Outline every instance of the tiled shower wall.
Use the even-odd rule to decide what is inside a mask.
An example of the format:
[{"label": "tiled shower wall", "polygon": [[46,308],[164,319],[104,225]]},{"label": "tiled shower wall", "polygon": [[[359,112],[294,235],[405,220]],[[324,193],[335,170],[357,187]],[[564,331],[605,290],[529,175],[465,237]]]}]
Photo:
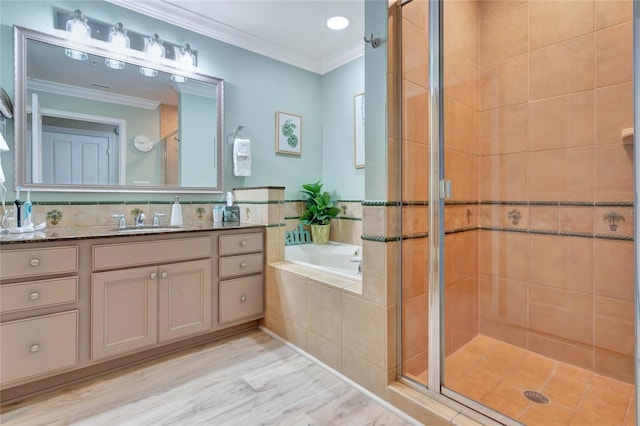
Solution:
[{"label": "tiled shower wall", "polygon": [[[621,144],[620,131],[633,125],[631,1],[445,1],[444,6],[444,49],[445,173],[453,184],[453,197],[445,207],[445,355],[450,354],[479,332],[527,349],[625,381],[632,381],[633,373],[633,176],[632,147]],[[414,1],[403,7],[402,44],[403,157],[402,161],[403,219],[403,372],[418,376],[426,370],[427,312],[426,278],[427,248],[428,127],[427,2]],[[611,224],[611,213],[622,218]]]},{"label": "tiled shower wall", "polygon": [[[633,126],[632,49],[632,1],[582,1],[476,2],[479,75],[479,189],[480,209],[479,267],[480,333],[624,381],[633,382],[634,365],[633,250],[633,147],[621,144],[621,129]],[[619,212],[618,226],[610,227],[605,215]]]}]

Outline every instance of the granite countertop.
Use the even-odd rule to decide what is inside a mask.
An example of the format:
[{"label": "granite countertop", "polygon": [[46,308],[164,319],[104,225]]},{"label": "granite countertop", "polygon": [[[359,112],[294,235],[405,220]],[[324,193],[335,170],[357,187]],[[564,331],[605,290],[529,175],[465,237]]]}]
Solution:
[{"label": "granite countertop", "polygon": [[43,230],[30,233],[0,235],[0,245],[6,244],[29,243],[99,238],[148,235],[181,233],[250,228],[263,228],[265,225],[243,222],[223,222],[219,223],[187,223],[183,226],[178,228],[173,228],[166,226],[160,226],[157,230],[152,227],[147,227],[143,229],[128,229],[124,232],[112,227],[86,227],[66,228],[48,227]]}]

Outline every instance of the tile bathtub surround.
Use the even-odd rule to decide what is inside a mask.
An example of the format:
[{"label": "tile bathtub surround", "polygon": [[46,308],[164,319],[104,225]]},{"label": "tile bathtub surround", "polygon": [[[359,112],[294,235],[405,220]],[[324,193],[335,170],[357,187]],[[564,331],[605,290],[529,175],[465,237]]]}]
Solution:
[{"label": "tile bathtub surround", "polygon": [[388,372],[395,367],[395,352],[388,350],[388,310],[386,306],[370,302],[360,294],[365,283],[324,273],[298,265],[283,262],[274,264],[269,267],[266,296],[267,300],[264,324],[267,328],[383,398],[387,397]]}]

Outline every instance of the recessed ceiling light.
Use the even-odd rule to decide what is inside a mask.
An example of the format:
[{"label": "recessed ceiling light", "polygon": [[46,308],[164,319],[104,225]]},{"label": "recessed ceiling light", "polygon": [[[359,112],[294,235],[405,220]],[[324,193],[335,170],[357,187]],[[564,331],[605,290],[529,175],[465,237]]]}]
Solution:
[{"label": "recessed ceiling light", "polygon": [[341,30],[347,28],[349,25],[349,21],[347,18],[340,16],[335,16],[330,18],[329,18],[326,23],[327,27],[333,30]]}]

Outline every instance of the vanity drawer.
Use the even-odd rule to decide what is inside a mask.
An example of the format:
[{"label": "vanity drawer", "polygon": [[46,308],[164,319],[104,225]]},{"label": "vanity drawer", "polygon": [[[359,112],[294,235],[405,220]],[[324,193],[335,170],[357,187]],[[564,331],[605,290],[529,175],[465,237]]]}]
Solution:
[{"label": "vanity drawer", "polygon": [[70,367],[77,365],[78,310],[60,313],[0,324],[0,352],[2,361],[0,365],[0,380],[3,384]]},{"label": "vanity drawer", "polygon": [[0,263],[1,279],[7,279],[29,277],[36,276],[77,272],[78,268],[78,247],[74,246],[36,249],[16,250],[6,250],[0,251]]},{"label": "vanity drawer", "polygon": [[261,252],[257,254],[254,254],[228,257],[219,259],[219,277],[222,278],[244,275],[261,272],[263,271],[263,256]]},{"label": "vanity drawer", "polygon": [[224,235],[219,236],[219,253],[221,256],[228,255],[263,251],[263,233],[259,232],[255,233],[236,234]]},{"label": "vanity drawer", "polygon": [[200,238],[192,238],[165,240],[131,243],[100,245],[93,246],[93,269],[98,270],[134,266],[145,266],[162,263],[211,257],[211,240],[208,236]]},{"label": "vanity drawer", "polygon": [[223,324],[245,319],[261,316],[264,312],[264,295],[263,274],[248,277],[223,281],[219,282],[219,323]]},{"label": "vanity drawer", "polygon": [[14,284],[0,286],[0,313],[51,306],[68,303],[77,302],[78,278],[76,277],[58,279],[44,280]]}]

